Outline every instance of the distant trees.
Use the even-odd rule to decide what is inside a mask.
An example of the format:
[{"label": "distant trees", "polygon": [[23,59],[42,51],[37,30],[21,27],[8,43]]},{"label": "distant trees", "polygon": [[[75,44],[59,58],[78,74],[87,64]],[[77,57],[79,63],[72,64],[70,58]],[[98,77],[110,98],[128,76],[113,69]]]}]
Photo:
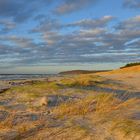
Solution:
[{"label": "distant trees", "polygon": [[129,63],[122,67],[120,67],[121,69],[124,68],[134,66],[140,65],[140,62],[135,62],[133,63]]}]

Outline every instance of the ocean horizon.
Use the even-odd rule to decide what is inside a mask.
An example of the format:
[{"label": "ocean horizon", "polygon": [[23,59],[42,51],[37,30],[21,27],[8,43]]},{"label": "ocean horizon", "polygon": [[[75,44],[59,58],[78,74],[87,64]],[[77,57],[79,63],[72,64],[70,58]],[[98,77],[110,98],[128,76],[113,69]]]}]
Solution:
[{"label": "ocean horizon", "polygon": [[45,78],[56,75],[57,74],[0,74],[0,80],[23,80],[28,79],[41,78]]}]

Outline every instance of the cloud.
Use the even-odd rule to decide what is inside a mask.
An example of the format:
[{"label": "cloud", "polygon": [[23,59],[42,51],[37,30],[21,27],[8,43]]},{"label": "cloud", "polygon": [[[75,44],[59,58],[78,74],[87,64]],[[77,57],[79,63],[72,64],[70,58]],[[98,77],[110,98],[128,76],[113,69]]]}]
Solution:
[{"label": "cloud", "polygon": [[135,9],[139,9],[140,7],[140,0],[124,0],[124,5],[123,3],[124,7]]},{"label": "cloud", "polygon": [[50,0],[36,0],[38,1],[30,0],[31,1],[25,0],[0,0],[0,17],[6,18],[10,18],[17,22],[22,22],[30,18],[32,18],[32,17],[36,11],[37,12],[41,7],[47,6],[53,2],[53,0],[52,1]]},{"label": "cloud", "polygon": [[1,30],[0,31],[1,33],[6,32],[12,30],[16,28],[16,23],[12,21],[8,20],[0,20],[0,26],[2,26]]},{"label": "cloud", "polygon": [[[66,65],[96,63],[98,62],[103,63],[110,63],[136,61],[140,60],[140,15],[123,20],[121,22],[115,19],[116,17],[110,15],[106,15],[102,17],[98,18],[88,18],[84,15],[79,17],[76,21],[77,16],[74,15],[72,19],[68,20],[58,15],[70,14],[74,12],[76,15],[76,12],[90,7],[96,4],[97,0],[60,0],[56,1],[52,0],[20,0],[22,1],[14,0],[0,0],[0,67],[9,68],[8,66],[14,67],[19,66],[36,66],[57,65],[64,64]],[[125,6],[131,8],[139,8],[139,1],[133,0],[125,0]],[[51,11],[55,12],[55,16]],[[54,4],[51,7],[50,4]]]},{"label": "cloud", "polygon": [[[5,62],[14,66],[19,65],[17,66],[34,65],[50,65],[69,64],[74,64],[95,63],[99,62],[102,63],[109,62],[107,63],[114,62],[123,62],[136,61],[140,60],[140,39],[139,20],[139,16],[133,17],[121,22],[117,23],[118,24],[107,29],[109,22],[113,20],[113,16],[105,16],[97,19],[87,19],[87,21],[92,21],[92,24],[89,24],[89,22],[82,22],[86,20],[85,19],[71,23],[63,24],[59,20],[55,19],[45,19],[41,20],[39,24],[36,28],[36,34],[41,38],[38,43],[38,41],[34,39],[27,36],[20,36],[12,35],[0,36],[0,63],[2,66]],[[73,27],[80,27],[75,29],[68,32],[63,32],[63,29],[67,29],[70,25]]]},{"label": "cloud", "polygon": [[[44,38],[46,42],[49,42],[48,45],[57,48],[57,55],[59,54],[65,58],[59,59],[56,61],[65,62],[70,62],[68,61],[75,62],[122,62],[126,62],[138,60],[140,59],[140,49],[137,41],[134,46],[134,40],[140,37],[140,30],[138,30],[139,26],[139,16],[135,16],[137,17],[134,17],[119,23],[118,24],[113,30],[115,30],[113,32],[108,29],[108,30],[104,28],[99,28],[100,26],[92,29],[90,28],[86,28],[75,31],[74,32],[63,35],[62,33],[54,32],[53,33],[43,32],[45,38]],[[131,40],[133,43],[133,45],[130,45]],[[121,53],[117,52],[121,51]],[[60,56],[57,57],[60,58]],[[84,57],[87,56],[86,58]]]},{"label": "cloud", "polygon": [[61,4],[57,7],[56,8],[54,11],[55,14],[62,15],[72,13],[76,11],[78,11],[82,9],[86,8],[92,4],[96,4],[94,3],[98,1],[96,0],[63,0],[62,4]]},{"label": "cloud", "polygon": [[112,16],[103,16],[103,17],[95,19],[84,19],[70,23],[65,24],[61,22],[57,19],[51,18],[44,18],[40,21],[39,25],[38,25],[33,29],[29,32],[33,33],[44,32],[46,33],[47,31],[49,35],[53,30],[53,32],[63,30],[61,29],[65,29],[71,27],[71,28],[75,27],[79,27],[83,29],[87,29],[92,28],[90,29],[95,29],[96,32],[96,28],[102,28],[107,26],[109,22],[110,22],[114,19],[116,18]]},{"label": "cloud", "polygon": [[[79,62],[85,63],[90,62],[88,63],[97,62],[125,62],[134,61],[139,59],[140,52],[140,48],[136,47],[136,44],[135,47],[137,51],[133,50],[134,46],[126,45],[127,42],[131,41],[140,36],[140,31],[138,30],[139,26],[138,22],[139,20],[139,16],[134,17],[122,22],[118,23],[118,25],[114,27],[114,32],[110,32],[106,27],[108,25],[109,21],[113,20],[112,16],[105,16],[105,17],[94,20],[95,25],[92,26],[84,22],[76,21],[78,22],[68,24],[62,26],[63,28],[68,26],[67,25],[79,26],[82,28],[77,30],[70,33],[64,34],[60,31],[55,31],[56,28],[48,28],[51,30],[40,30],[40,32],[42,32],[44,40],[47,44],[47,48],[49,47],[51,51],[49,51],[49,53],[52,51],[53,56],[49,55],[47,55],[51,57],[47,58],[44,55],[43,62],[47,61],[45,60],[46,58],[49,62],[56,63],[81,63]],[[76,24],[74,23],[78,23],[78,25]],[[122,51],[119,53],[117,52]]]},{"label": "cloud", "polygon": [[85,19],[72,23],[65,25],[68,27],[73,27],[77,26],[85,28],[93,28],[102,27],[106,26],[109,22],[113,20],[115,18],[112,16],[105,16],[99,19]]},{"label": "cloud", "polygon": [[130,31],[135,30],[139,30],[140,28],[139,24],[140,26],[140,15],[138,15],[136,16],[131,18],[126,20],[127,21],[124,21],[120,23],[119,24],[117,27],[117,29],[122,30],[120,29],[125,30],[132,30]]},{"label": "cloud", "polygon": [[38,26],[37,24],[37,27],[36,27],[30,31],[31,33],[40,32],[48,32],[54,30],[52,31],[58,30],[62,28],[63,28],[62,22],[61,24],[60,21],[56,19],[47,17],[47,18],[43,16],[43,18],[40,22]]}]

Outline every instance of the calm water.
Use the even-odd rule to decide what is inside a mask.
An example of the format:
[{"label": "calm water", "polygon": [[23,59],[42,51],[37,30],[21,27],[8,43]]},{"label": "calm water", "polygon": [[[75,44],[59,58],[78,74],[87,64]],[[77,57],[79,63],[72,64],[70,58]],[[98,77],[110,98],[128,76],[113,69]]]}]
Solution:
[{"label": "calm water", "polygon": [[51,76],[55,76],[52,74],[0,74],[0,80],[16,80],[20,79],[18,80],[22,79],[26,79],[39,78],[46,78]]}]

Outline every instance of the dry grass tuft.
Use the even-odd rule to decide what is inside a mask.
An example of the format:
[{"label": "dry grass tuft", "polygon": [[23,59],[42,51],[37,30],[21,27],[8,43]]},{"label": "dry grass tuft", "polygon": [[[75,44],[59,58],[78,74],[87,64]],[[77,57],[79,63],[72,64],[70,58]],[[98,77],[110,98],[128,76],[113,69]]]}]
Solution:
[{"label": "dry grass tuft", "polygon": [[128,119],[122,119],[120,120],[121,119],[114,121],[112,125],[112,131],[119,131],[123,133],[124,133],[125,136],[129,136],[133,134],[134,135],[139,135],[140,133],[140,121],[136,120],[138,121],[134,120]]},{"label": "dry grass tuft", "polygon": [[62,84],[70,87],[81,86],[91,86],[98,83],[102,83],[104,80],[104,78],[98,76],[90,75],[82,75],[78,76],[73,77],[75,78],[70,78],[61,80],[61,82]]}]

